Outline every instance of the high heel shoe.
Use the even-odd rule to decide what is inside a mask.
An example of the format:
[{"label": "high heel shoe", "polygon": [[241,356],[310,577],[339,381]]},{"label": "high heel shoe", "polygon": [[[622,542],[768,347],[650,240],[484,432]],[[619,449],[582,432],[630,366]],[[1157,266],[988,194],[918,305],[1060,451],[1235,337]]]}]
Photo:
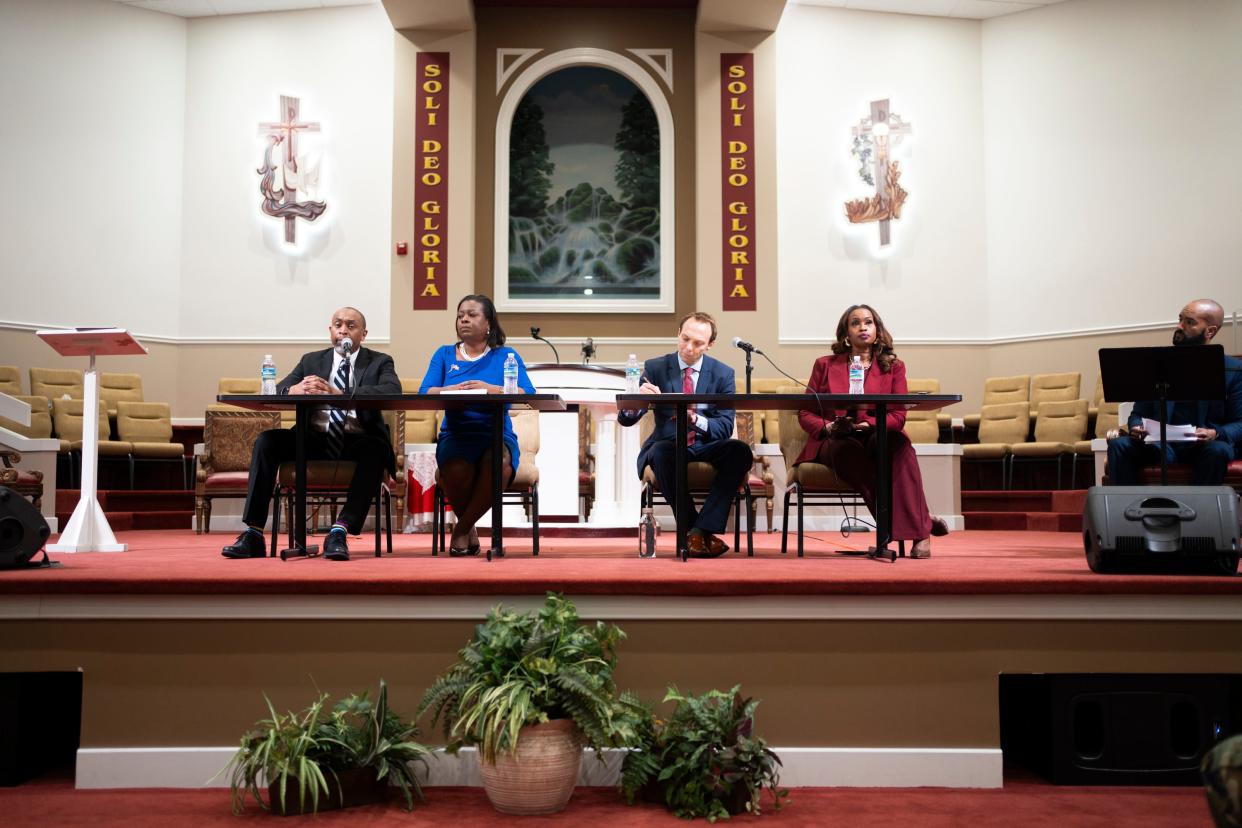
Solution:
[{"label": "high heel shoe", "polygon": [[930,538],[924,538],[917,541],[912,545],[908,556],[913,559],[922,559],[929,558],[931,554],[931,545]]}]

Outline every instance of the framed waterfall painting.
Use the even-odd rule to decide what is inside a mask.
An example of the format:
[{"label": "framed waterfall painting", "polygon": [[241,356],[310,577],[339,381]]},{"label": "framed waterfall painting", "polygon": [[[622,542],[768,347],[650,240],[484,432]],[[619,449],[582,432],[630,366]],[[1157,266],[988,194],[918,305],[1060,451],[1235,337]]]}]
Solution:
[{"label": "framed waterfall painting", "polygon": [[595,49],[570,49],[538,60],[517,75],[503,97],[497,120],[494,289],[495,304],[502,310],[580,313],[667,312],[673,311],[673,145],[671,109],[660,87],[644,67],[622,55]]}]

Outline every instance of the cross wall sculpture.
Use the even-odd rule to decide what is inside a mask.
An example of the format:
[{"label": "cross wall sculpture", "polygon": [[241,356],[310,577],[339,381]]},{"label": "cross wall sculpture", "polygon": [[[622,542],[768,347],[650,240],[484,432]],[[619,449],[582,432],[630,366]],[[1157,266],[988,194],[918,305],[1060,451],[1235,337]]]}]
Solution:
[{"label": "cross wall sculpture", "polygon": [[[299,122],[299,98],[282,95],[280,99],[280,122],[259,124],[260,134],[269,137],[264,156],[263,166],[256,171],[261,175],[260,192],[264,197],[260,208],[267,215],[284,219],[284,241],[291,244],[296,241],[296,218],[315,221],[326,209],[326,203],[319,201],[297,202],[297,191],[317,184],[318,167],[301,170],[297,154],[298,132],[319,132],[319,122]],[[277,168],[272,162],[273,151],[283,143],[283,162],[280,168],[282,183],[281,187],[275,187],[275,175]]]},{"label": "cross wall sculpture", "polygon": [[909,193],[899,185],[900,171],[898,163],[891,159],[891,150],[900,143],[904,136],[912,134],[912,126],[890,111],[888,98],[870,102],[871,116],[863,119],[852,130],[857,145],[860,140],[871,144],[871,158],[874,168],[873,181],[877,193],[871,198],[848,201],[845,205],[848,220],[852,223],[879,222],[881,247],[890,244],[890,221],[900,218],[901,208]]}]

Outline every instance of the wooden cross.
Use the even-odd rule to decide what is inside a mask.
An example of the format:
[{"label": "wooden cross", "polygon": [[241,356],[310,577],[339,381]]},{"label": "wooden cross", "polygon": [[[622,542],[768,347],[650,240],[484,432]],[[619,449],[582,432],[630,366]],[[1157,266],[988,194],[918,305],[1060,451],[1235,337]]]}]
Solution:
[{"label": "wooden cross", "polygon": [[[297,131],[316,132],[320,130],[320,122],[298,122],[299,101],[296,97],[280,95],[280,123],[260,123],[260,134],[281,138],[285,146],[283,166],[284,192],[280,204],[291,205],[297,202],[297,193],[296,186],[298,169],[296,157]],[[295,229],[296,215],[284,217],[285,241],[292,244],[295,240]]]},{"label": "wooden cross", "polygon": [[[871,136],[873,149],[874,178],[877,196],[881,204],[889,204],[892,194],[889,187],[890,148],[899,144],[903,137],[912,133],[911,125],[902,121],[900,117],[891,113],[888,98],[870,102],[870,120],[865,119],[857,126],[853,128],[853,133],[856,137]],[[890,244],[890,218],[884,218],[879,221],[881,247]]]}]

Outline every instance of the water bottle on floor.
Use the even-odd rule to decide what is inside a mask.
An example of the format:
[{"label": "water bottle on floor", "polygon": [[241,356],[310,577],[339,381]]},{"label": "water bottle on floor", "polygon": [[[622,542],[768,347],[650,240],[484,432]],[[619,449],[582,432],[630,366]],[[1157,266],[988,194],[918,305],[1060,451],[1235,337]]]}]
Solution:
[{"label": "water bottle on floor", "polygon": [[860,356],[854,355],[849,366],[849,394],[854,395],[859,395],[864,393],[864,387],[865,373],[862,365]]},{"label": "water bottle on floor", "polygon": [[504,382],[503,389],[505,394],[514,394],[519,393],[518,378],[518,368],[516,359],[514,353],[509,353],[504,364],[503,370]]},{"label": "water bottle on floor", "polygon": [[630,354],[625,367],[625,390],[627,394],[632,394],[639,393],[642,369],[638,362],[635,354]]},{"label": "water bottle on floor", "polygon": [[657,527],[652,508],[643,508],[638,527],[638,550],[640,558],[654,558],[656,554],[656,545]]},{"label": "water bottle on floor", "polygon": [[277,395],[276,380],[276,368],[273,357],[270,353],[264,356],[261,366],[261,389],[260,393],[264,395]]}]

